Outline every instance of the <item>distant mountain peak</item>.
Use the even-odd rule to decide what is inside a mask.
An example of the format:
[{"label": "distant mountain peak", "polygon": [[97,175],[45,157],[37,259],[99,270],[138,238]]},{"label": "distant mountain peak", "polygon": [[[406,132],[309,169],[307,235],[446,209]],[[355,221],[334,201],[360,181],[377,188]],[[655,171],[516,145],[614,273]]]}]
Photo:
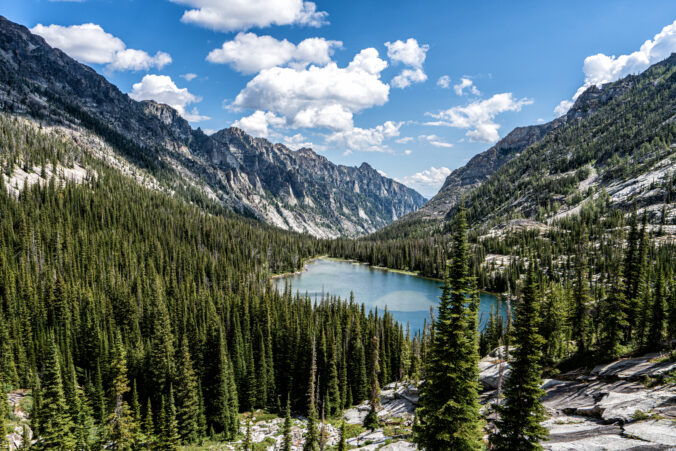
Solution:
[{"label": "distant mountain peak", "polygon": [[74,60],[61,51],[51,47],[40,37],[32,34],[27,28],[0,17],[0,111],[23,115],[39,121],[88,131],[99,136],[133,164],[151,172],[173,192],[198,192],[238,211],[283,228],[325,237],[356,236],[372,232],[390,223],[395,218],[416,210],[425,202],[417,192],[379,174],[368,165],[359,168],[336,165],[310,149],[292,150],[282,144],[274,144],[266,139],[253,137],[237,127],[226,128],[208,136],[200,130],[193,130],[188,122],[172,107],[150,100],[139,102],[132,99],[90,68]]}]

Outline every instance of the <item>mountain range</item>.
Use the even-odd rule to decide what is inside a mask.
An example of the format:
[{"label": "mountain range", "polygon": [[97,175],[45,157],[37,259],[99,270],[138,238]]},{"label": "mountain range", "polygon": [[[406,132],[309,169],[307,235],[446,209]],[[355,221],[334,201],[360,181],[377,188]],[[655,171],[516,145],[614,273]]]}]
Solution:
[{"label": "mountain range", "polygon": [[228,128],[209,136],[200,129],[194,129],[172,107],[151,101],[136,102],[90,68],[74,60],[22,26],[0,17],[0,109],[7,113],[31,119],[43,125],[57,128],[81,145],[96,149],[105,149],[105,154],[128,172],[142,174],[145,183],[173,193],[185,194],[190,201],[205,197],[229,207],[236,212],[257,218],[281,228],[327,238],[342,236],[352,237],[370,233],[421,207],[425,200],[418,192],[380,174],[365,162],[359,168],[337,165],[308,148],[294,151],[281,144],[274,144],[264,139],[255,138],[236,128]]},{"label": "mountain range", "polygon": [[540,228],[601,201],[606,206],[627,212],[634,208],[646,211],[652,221],[668,226],[676,222],[676,206],[673,201],[676,179],[676,53],[645,71],[599,87],[591,86],[582,93],[566,114],[547,123],[515,129],[489,149],[475,156],[464,166],[455,170],[448,176],[439,192],[420,209],[404,217],[377,233],[375,237],[390,238],[444,233],[444,226],[464,199],[474,225],[485,230],[508,225],[511,220],[525,225],[523,220],[534,221],[528,226]]}]

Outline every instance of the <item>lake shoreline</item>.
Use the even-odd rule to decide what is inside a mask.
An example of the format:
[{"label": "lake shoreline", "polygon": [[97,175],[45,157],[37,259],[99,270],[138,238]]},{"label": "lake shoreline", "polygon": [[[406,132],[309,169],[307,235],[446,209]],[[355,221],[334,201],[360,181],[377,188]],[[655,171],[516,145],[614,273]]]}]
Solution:
[{"label": "lake shoreline", "polygon": [[[271,275],[270,280],[288,277],[302,274],[303,272],[307,271],[306,266],[308,264],[320,260],[324,260],[344,262],[368,266],[371,268],[383,271],[391,272],[443,283],[442,279],[422,275],[418,272],[385,267],[383,266],[374,265],[354,259],[349,259],[337,257],[332,257],[328,255],[321,255],[309,258],[308,258],[303,261],[302,268],[297,271]],[[496,293],[484,290],[479,290],[480,292],[494,296],[499,299],[503,297],[503,293]]]}]

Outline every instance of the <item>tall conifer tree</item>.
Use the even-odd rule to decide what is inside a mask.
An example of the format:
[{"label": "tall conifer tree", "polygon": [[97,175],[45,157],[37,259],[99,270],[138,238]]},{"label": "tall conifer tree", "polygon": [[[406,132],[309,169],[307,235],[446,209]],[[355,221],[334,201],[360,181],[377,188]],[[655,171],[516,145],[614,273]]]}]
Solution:
[{"label": "tall conifer tree", "polygon": [[437,318],[434,322],[434,329],[425,371],[425,381],[422,387],[419,407],[416,416],[420,422],[414,429],[416,440],[422,448],[432,450],[477,450],[482,448],[482,421],[479,413],[477,368],[478,362],[478,342],[476,335],[473,309],[467,306],[473,291],[473,284],[469,272],[469,254],[467,240],[467,226],[464,208],[460,207],[454,222],[452,258],[444,284]]},{"label": "tall conifer tree", "polygon": [[542,450],[540,441],[546,438],[548,434],[547,429],[540,424],[545,418],[545,409],[541,402],[544,392],[541,388],[541,349],[544,341],[538,332],[539,314],[539,290],[533,263],[531,261],[523,290],[523,298],[516,308],[514,326],[514,338],[516,350],[512,352],[513,359],[510,374],[505,383],[503,404],[496,407],[500,418],[495,423],[497,430],[489,439],[494,448],[501,451],[526,450]]}]

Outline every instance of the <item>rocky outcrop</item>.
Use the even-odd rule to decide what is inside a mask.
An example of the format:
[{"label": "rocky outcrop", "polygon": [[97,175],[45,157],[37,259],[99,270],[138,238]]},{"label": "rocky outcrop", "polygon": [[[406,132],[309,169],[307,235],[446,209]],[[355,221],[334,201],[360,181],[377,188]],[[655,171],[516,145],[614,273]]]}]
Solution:
[{"label": "rocky outcrop", "polygon": [[358,167],[336,165],[309,149],[293,151],[282,145],[251,137],[239,129],[229,128],[208,137],[201,129],[195,129],[172,108],[152,101],[136,102],[90,68],[77,62],[22,26],[0,17],[0,111],[27,117],[39,122],[96,135],[106,142],[119,154],[140,170],[147,171],[159,179],[156,183],[193,201],[196,192],[244,214],[283,228],[322,237],[355,236],[370,233],[419,208],[426,201],[419,193],[382,175],[365,163]]},{"label": "rocky outcrop", "polygon": [[[588,373],[581,372],[572,380],[546,379],[542,387],[546,394],[543,402],[550,417],[543,423],[550,430],[550,439],[543,444],[547,450],[617,450],[634,449],[657,450],[673,449],[676,432],[676,384],[671,383],[648,387],[633,380],[645,378],[658,378],[676,369],[676,362],[660,360],[659,354],[650,354],[640,357],[620,360],[598,366]],[[509,367],[498,358],[497,351],[480,361],[480,381],[485,388],[484,399],[487,405],[494,402],[499,379],[497,375],[501,365],[504,379],[509,376]]]}]

